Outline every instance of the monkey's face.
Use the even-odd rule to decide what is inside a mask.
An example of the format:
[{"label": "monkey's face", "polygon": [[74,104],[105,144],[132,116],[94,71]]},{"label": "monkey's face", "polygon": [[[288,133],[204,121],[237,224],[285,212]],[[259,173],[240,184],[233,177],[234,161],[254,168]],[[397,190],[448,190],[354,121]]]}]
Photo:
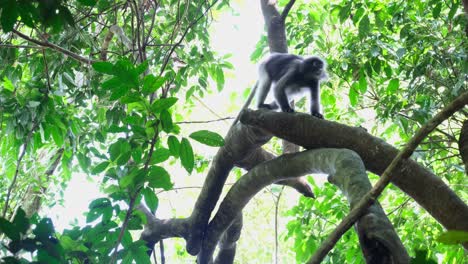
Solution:
[{"label": "monkey's face", "polygon": [[326,64],[321,58],[317,57],[309,57],[311,58],[306,58],[303,62],[303,73],[305,77],[306,78],[310,80],[319,80],[324,79],[327,77],[326,70]]}]

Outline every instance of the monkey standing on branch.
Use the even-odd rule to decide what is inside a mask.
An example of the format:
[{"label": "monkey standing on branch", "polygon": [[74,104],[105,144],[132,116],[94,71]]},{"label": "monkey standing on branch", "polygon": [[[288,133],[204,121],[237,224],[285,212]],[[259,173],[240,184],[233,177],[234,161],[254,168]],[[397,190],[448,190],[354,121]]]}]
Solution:
[{"label": "monkey standing on branch", "polygon": [[[326,64],[321,58],[314,56],[304,58],[300,56],[291,54],[276,53],[271,55],[259,65],[259,79],[241,111],[248,107],[255,93],[257,93],[257,107],[274,110],[279,108],[284,112],[295,112],[290,103],[292,100],[306,93],[310,95],[311,114],[319,118],[324,118],[320,111],[320,81],[327,79]],[[264,103],[267,96],[272,86],[275,102],[268,104]],[[237,123],[239,116],[238,116],[233,124]]]}]

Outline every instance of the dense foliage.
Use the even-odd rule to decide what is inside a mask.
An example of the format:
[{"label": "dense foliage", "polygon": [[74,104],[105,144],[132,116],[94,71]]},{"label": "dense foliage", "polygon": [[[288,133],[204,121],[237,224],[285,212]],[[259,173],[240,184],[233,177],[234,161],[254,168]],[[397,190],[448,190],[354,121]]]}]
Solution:
[{"label": "dense foliage", "polygon": [[[203,173],[206,168],[206,157],[194,152],[191,142],[196,141],[209,146],[222,146],[223,137],[207,130],[192,132],[179,125],[195,108],[195,102],[210,92],[222,90],[225,82],[225,71],[234,69],[227,56],[221,56],[211,49],[208,29],[214,13],[229,12],[228,1],[144,1],[102,0],[50,1],[0,0],[0,167],[0,236],[2,240],[0,255],[5,263],[36,261],[44,263],[104,263],[121,259],[125,262],[149,263],[145,242],[138,240],[135,230],[141,230],[146,220],[142,214],[132,210],[142,201],[154,212],[159,206],[157,191],[173,189],[174,176],[168,167],[180,166],[190,173],[195,169]],[[300,54],[316,53],[326,58],[331,78],[322,91],[325,118],[349,125],[362,125],[371,133],[397,145],[403,144],[436,112],[467,88],[467,41],[465,31],[467,24],[460,1],[417,0],[413,1],[318,1],[296,2],[286,22],[290,52]],[[397,187],[386,189],[381,202],[405,245],[417,263],[432,263],[435,259],[447,263],[461,263],[464,253],[460,246],[441,243],[436,238],[445,230]],[[290,243],[298,264],[304,262],[349,209],[332,185],[318,186],[311,180],[317,199],[300,198],[299,203],[286,213],[290,220],[282,237]],[[413,158],[443,178],[455,192],[467,202],[465,170],[461,165],[456,144],[462,123],[468,113],[466,109],[446,122],[422,144]],[[64,190],[72,174],[80,172],[98,179],[106,196],[92,202],[87,213],[87,224],[56,233],[50,219],[39,217],[40,209],[61,201]],[[327,258],[327,263],[348,263],[361,262],[357,236],[350,230]],[[252,54],[252,61],[258,61],[267,51],[266,39],[262,38]],[[271,256],[258,255],[258,261],[271,262]],[[237,259],[252,259],[242,254],[242,246]],[[255,245],[257,251],[265,254],[261,245]],[[257,254],[250,249],[247,254]]]}]

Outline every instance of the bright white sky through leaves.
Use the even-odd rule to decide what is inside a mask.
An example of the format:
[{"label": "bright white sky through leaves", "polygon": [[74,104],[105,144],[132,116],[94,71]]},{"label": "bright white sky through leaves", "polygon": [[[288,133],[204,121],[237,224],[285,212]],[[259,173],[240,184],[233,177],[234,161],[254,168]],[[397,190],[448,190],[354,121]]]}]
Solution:
[{"label": "bright white sky through leaves", "polygon": [[[229,11],[221,13],[214,12],[214,23],[211,29],[212,47],[219,55],[232,54],[230,61],[235,67],[234,71],[226,74],[226,81],[224,89],[221,93],[213,93],[205,98],[205,103],[221,117],[235,116],[242,106],[244,99],[241,95],[244,89],[253,85],[257,76],[257,69],[256,64],[250,61],[250,57],[264,29],[263,19],[260,9],[259,1],[243,0],[231,1],[231,5],[235,10],[234,15]],[[64,195],[64,206],[56,205],[52,208],[45,210],[44,214],[52,218],[57,231],[72,227],[70,223],[76,219],[78,225],[85,225],[85,219],[84,212],[88,211],[88,206],[91,201],[104,195],[99,192],[98,182],[90,182],[83,173],[75,173],[69,183]],[[189,120],[210,120],[218,119],[203,108],[198,113],[192,113]],[[224,136],[232,120],[227,122],[218,122],[208,127]],[[216,148],[204,148],[201,144],[193,143],[195,152],[201,153],[205,150],[214,154]],[[171,215],[169,208],[160,203],[158,210],[158,216]],[[240,93],[233,104],[228,107],[232,93]],[[200,177],[192,173],[191,177]],[[172,202],[177,205],[177,200]],[[206,127],[197,129],[208,129]],[[182,171],[177,171],[176,175]],[[183,129],[192,129],[187,127]]]}]

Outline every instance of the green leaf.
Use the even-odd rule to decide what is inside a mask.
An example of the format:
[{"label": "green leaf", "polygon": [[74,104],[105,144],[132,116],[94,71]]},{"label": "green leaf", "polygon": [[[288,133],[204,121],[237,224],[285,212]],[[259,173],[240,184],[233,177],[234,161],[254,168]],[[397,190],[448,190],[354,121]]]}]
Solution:
[{"label": "green leaf", "polygon": [[183,166],[189,174],[191,173],[194,167],[194,156],[191,144],[190,143],[187,138],[183,138],[180,144],[180,148],[179,152],[180,154],[180,158]]},{"label": "green leaf", "polygon": [[223,146],[225,142],[224,141],[223,137],[218,134],[217,133],[206,130],[199,130],[201,131],[192,132],[194,133],[190,134],[190,138],[191,138],[205,145],[218,147]]},{"label": "green leaf", "polygon": [[148,61],[146,60],[140,64],[136,67],[136,73],[139,75],[145,72],[145,71],[148,67]]},{"label": "green leaf", "polygon": [[159,201],[158,198],[155,193],[151,188],[144,188],[142,191],[142,193],[144,197],[146,205],[148,206],[151,212],[155,213],[158,206]]},{"label": "green leaf", "polygon": [[89,204],[88,208],[91,209],[101,208],[108,207],[112,206],[111,201],[107,198],[98,198],[94,200]]},{"label": "green leaf", "polygon": [[358,103],[359,95],[358,90],[358,86],[359,86],[357,82],[354,82],[351,86],[349,90],[349,95],[350,103],[353,107],[357,105]]},{"label": "green leaf", "polygon": [[255,49],[253,53],[250,55],[250,59],[251,61],[255,61],[259,59],[262,56],[264,47],[263,45],[258,45],[261,43],[257,44]]},{"label": "green leaf", "polygon": [[163,110],[169,109],[172,106],[178,101],[178,99],[174,97],[170,97],[168,98],[164,98],[156,100],[152,105],[151,108],[152,111],[158,113],[162,111]]},{"label": "green leaf", "polygon": [[121,166],[126,164],[130,159],[131,157],[131,152],[129,151],[128,151],[121,153],[121,154],[117,160],[116,161],[117,165]]},{"label": "green leaf", "polygon": [[352,4],[353,1],[348,1],[348,2],[345,6],[340,9],[339,14],[340,22],[343,23],[345,21],[350,17]]},{"label": "green leaf", "polygon": [[361,20],[359,24],[359,36],[362,38],[368,35],[368,34],[370,30],[370,21],[368,15],[366,14]]},{"label": "green leaf", "polygon": [[108,152],[112,161],[116,161],[120,156],[130,152],[131,148],[130,144],[124,139],[119,139],[109,147]]},{"label": "green leaf", "polygon": [[101,85],[103,89],[115,89],[117,87],[121,86],[121,82],[118,77],[114,77],[102,83]]},{"label": "green leaf", "polygon": [[33,230],[33,234],[35,234],[37,239],[38,239],[42,241],[47,241],[54,235],[55,231],[51,219],[47,218],[43,218],[36,224],[36,228]]},{"label": "green leaf", "polygon": [[29,219],[27,218],[25,213],[23,209],[21,208],[19,208],[17,212],[13,221],[13,223],[17,229],[20,233],[25,234],[28,230],[30,225],[29,224]]},{"label": "green leaf", "polygon": [[151,264],[150,256],[147,254],[147,250],[148,250],[147,246],[143,244],[144,245],[138,245],[138,247],[132,247],[131,252],[131,253],[136,264]]},{"label": "green leaf", "polygon": [[168,190],[172,189],[173,184],[170,181],[170,176],[168,172],[163,168],[158,166],[152,166],[149,171],[147,179],[148,183],[148,186],[154,188],[163,188],[164,190]]},{"label": "green leaf", "polygon": [[0,233],[4,233],[6,236],[12,240],[19,240],[20,238],[20,230],[14,225],[5,219],[0,217]]},{"label": "green leaf", "polygon": [[102,210],[96,209],[91,209],[86,215],[86,223],[90,223],[94,221],[99,218],[102,214]]},{"label": "green leaf", "polygon": [[217,67],[216,70],[216,79],[217,87],[218,91],[221,91],[223,89],[225,81],[224,73],[222,69],[223,68]]},{"label": "green leaf", "polygon": [[113,100],[117,100],[123,96],[127,94],[130,89],[130,87],[126,85],[122,84],[124,85],[121,85],[112,89],[110,98],[108,99]]},{"label": "green leaf", "polygon": [[49,129],[52,135],[52,137],[54,141],[57,146],[62,146],[64,142],[62,130],[59,127],[55,126],[50,126]]},{"label": "green leaf", "polygon": [[433,16],[436,20],[440,15],[440,13],[442,8],[442,4],[440,3],[438,3],[434,8],[433,6],[432,13]]},{"label": "green leaf", "polygon": [[387,94],[394,94],[399,88],[399,80],[397,79],[392,79],[389,83],[386,90],[387,92]]},{"label": "green leaf", "polygon": [[15,23],[16,23],[17,17],[18,17],[17,4],[15,0],[5,0],[3,6],[3,10],[1,13],[0,21],[2,28],[5,33],[12,31]]},{"label": "green leaf", "polygon": [[169,133],[172,131],[173,127],[173,123],[171,115],[167,110],[162,110],[164,111],[161,111],[160,117],[163,130],[167,133]]},{"label": "green leaf", "polygon": [[86,6],[94,6],[97,2],[97,0],[78,0],[78,2]]},{"label": "green leaf", "polygon": [[362,95],[363,94],[367,91],[367,82],[366,78],[364,74],[362,74],[359,80],[359,91]]},{"label": "green leaf", "polygon": [[108,161],[104,161],[106,162],[103,162],[95,166],[91,171],[92,174],[98,174],[102,172],[107,168],[110,163]]},{"label": "green leaf", "polygon": [[170,137],[169,135],[167,142],[169,149],[170,153],[175,157],[179,157],[180,143],[177,138],[177,137],[171,135]]},{"label": "green leaf", "polygon": [[18,12],[22,22],[29,27],[34,27],[34,17],[33,12],[36,10],[30,1],[21,1],[19,2],[18,3]]},{"label": "green leaf", "polygon": [[12,92],[16,89],[15,88],[13,84],[10,79],[9,79],[5,76],[3,80],[3,87],[7,90],[11,92]]},{"label": "green leaf", "polygon": [[108,62],[96,62],[92,64],[93,69],[97,71],[98,72],[112,75],[113,73],[114,75],[113,67],[114,67],[112,63]]},{"label": "green leaf", "polygon": [[157,148],[153,153],[151,159],[151,164],[154,164],[166,161],[169,157],[170,156],[170,152],[168,149],[164,148]]},{"label": "green leaf", "polygon": [[468,232],[459,230],[448,230],[440,235],[437,239],[437,241],[442,243],[445,244],[451,245],[460,244],[468,242]]},{"label": "green leaf", "polygon": [[150,74],[144,77],[142,93],[146,95],[151,94],[153,93],[163,85],[166,80],[164,77],[155,77],[154,75]]},{"label": "green leaf", "polygon": [[122,59],[118,61],[117,61],[113,68],[114,70],[114,75],[115,75],[122,81],[124,86],[131,87],[137,87],[138,85],[138,74],[132,63],[132,62],[127,59]]},{"label": "green leaf", "polygon": [[60,6],[59,9],[59,15],[61,15],[64,20],[68,23],[68,25],[72,26],[76,23],[75,22],[72,14],[68,8],[63,6]]}]

